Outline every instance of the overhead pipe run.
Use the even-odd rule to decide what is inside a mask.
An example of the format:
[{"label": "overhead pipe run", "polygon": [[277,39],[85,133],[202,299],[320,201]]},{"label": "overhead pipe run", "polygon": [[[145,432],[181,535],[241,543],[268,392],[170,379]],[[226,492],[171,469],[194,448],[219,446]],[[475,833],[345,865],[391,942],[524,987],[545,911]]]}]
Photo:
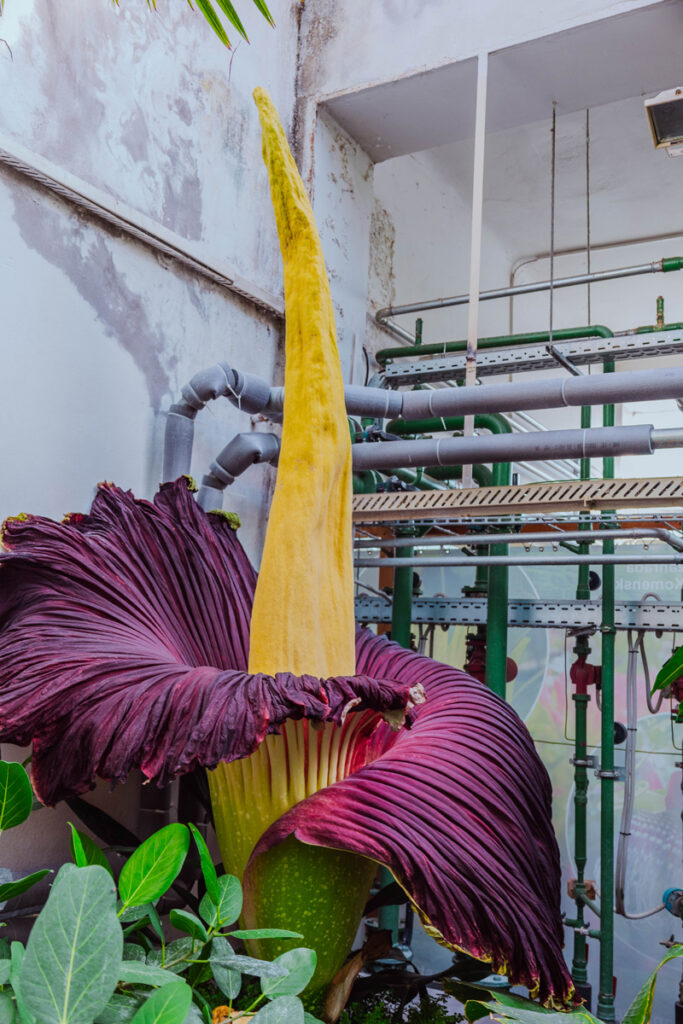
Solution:
[{"label": "overhead pipe run", "polygon": [[[479,293],[479,301],[483,301],[534,293],[587,284],[653,273],[677,271],[683,269],[683,257],[670,257],[634,266],[556,279],[484,291]],[[376,323],[414,346],[416,338],[408,331],[391,321],[390,317],[452,307],[469,303],[471,297],[467,294],[421,301],[409,304],[385,307],[375,314]]]},{"label": "overhead pipe run", "polygon": [[[683,446],[683,430],[667,431],[655,431],[651,425],[552,431],[534,433],[416,440],[353,445],[353,465],[355,471],[374,469],[382,471],[400,467],[531,461],[540,461],[549,458],[564,458],[651,454],[656,447]],[[655,440],[671,433],[676,435],[676,445],[670,445],[668,435],[662,445]]]},{"label": "overhead pipe run", "polygon": [[468,388],[461,387],[403,392],[402,416],[407,419],[475,413],[510,412],[529,410],[648,401],[683,397],[683,367],[575,377],[552,378],[547,380],[492,384]]},{"label": "overhead pipe run", "polygon": [[[598,565],[634,565],[634,554],[592,554],[530,555],[519,552],[511,555],[443,556],[435,557],[428,555],[414,555],[410,557],[354,558],[354,566],[360,568],[373,568],[382,569],[408,565],[416,567],[438,567],[515,566]],[[676,554],[656,554],[649,556],[638,556],[636,564],[660,564],[683,565],[683,552]],[[496,539],[494,535],[490,535],[489,541]]]},{"label": "overhead pipe run", "polygon": [[580,540],[585,543],[592,541],[602,542],[608,540],[660,540],[678,551],[683,552],[683,535],[677,531],[656,527],[627,528],[588,530],[569,530],[541,531],[518,533],[490,533],[451,535],[425,536],[416,541],[399,537],[379,538],[359,538],[354,541],[354,547],[361,549],[392,549],[412,546],[417,548],[430,547],[441,548],[451,546],[461,547],[476,546],[485,546],[491,543],[492,539],[501,544],[561,544],[568,540]]}]

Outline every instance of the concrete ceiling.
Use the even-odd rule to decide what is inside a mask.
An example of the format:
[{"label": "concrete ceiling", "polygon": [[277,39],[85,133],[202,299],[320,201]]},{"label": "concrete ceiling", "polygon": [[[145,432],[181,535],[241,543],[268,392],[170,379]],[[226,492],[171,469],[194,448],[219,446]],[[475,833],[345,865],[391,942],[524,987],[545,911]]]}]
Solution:
[{"label": "concrete ceiling", "polygon": [[[680,52],[683,35],[683,3],[678,0],[668,1],[538,39],[490,55],[486,130],[497,132],[549,118],[554,100],[560,115],[591,108],[683,84],[683,59]],[[467,139],[473,135],[476,80],[476,59],[471,59],[325,100],[324,107],[363,147],[375,162]]]}]

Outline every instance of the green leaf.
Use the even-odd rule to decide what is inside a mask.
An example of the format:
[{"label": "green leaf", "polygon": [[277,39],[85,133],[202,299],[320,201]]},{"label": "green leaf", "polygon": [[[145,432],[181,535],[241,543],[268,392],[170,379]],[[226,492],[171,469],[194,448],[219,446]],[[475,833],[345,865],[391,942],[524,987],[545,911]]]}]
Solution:
[{"label": "green leaf", "polygon": [[200,904],[199,911],[202,918],[210,927],[221,927],[232,924],[239,918],[242,910],[243,896],[241,882],[233,875],[223,875],[218,878],[219,896],[216,904],[208,897],[208,893],[203,898]]},{"label": "green leaf", "polygon": [[304,1024],[304,1012],[302,1002],[295,996],[288,995],[276,998],[260,1010],[252,1019],[253,1024]]},{"label": "green leaf", "polygon": [[159,830],[146,840],[132,855],[123,867],[119,881],[119,892],[125,908],[151,902],[163,895],[175,880],[181,869],[189,849],[190,836],[186,825],[174,823]]},{"label": "green leaf", "polygon": [[155,910],[154,905],[151,903],[124,908],[124,904],[121,904],[118,912],[120,922],[125,923],[131,921],[140,922],[144,919],[149,917],[151,911]]},{"label": "green leaf", "polygon": [[20,824],[27,819],[31,812],[33,804],[33,794],[28,774],[21,764],[12,762],[0,761],[0,832]]},{"label": "green leaf", "polygon": [[658,690],[664,689],[672,683],[677,678],[683,674],[683,645],[675,650],[671,656],[660,669],[656,677],[652,690],[653,693]]},{"label": "green leaf", "polygon": [[187,934],[200,941],[205,942],[208,940],[208,934],[202,922],[193,914],[184,910],[172,909],[169,916],[170,922],[176,929]]},{"label": "green leaf", "polygon": [[20,978],[21,968],[25,952],[23,945],[19,942],[11,942],[11,949],[10,983],[14,992],[17,1007],[17,1011],[22,1024],[34,1024],[35,1019],[26,1005],[23,995]]},{"label": "green leaf", "polygon": [[146,962],[153,966],[161,967],[176,974],[180,974],[192,966],[188,958],[196,958],[196,943],[194,939],[187,937],[172,941],[164,950],[153,949],[147,954]]},{"label": "green leaf", "polygon": [[248,42],[249,41],[243,25],[235,9],[230,0],[216,0],[218,5],[230,22],[244,39]]},{"label": "green leaf", "polygon": [[273,962],[264,961],[245,956],[235,954],[226,939],[219,936],[212,940],[209,958],[212,972],[215,965],[226,967],[231,970],[262,978],[283,979],[287,976],[289,972],[286,966]]},{"label": "green leaf", "polygon": [[0,985],[4,985],[9,981],[11,964],[10,960],[0,960]]},{"label": "green leaf", "polygon": [[0,1024],[14,1024],[16,1016],[16,1012],[14,1003],[8,993],[2,992],[0,995]]},{"label": "green leaf", "polygon": [[96,1019],[95,1024],[128,1024],[133,1018],[138,1009],[142,1004],[142,999],[128,995],[123,995],[115,993],[101,1012]]},{"label": "green leaf", "polygon": [[41,1021],[49,1021],[53,1024],[91,1024],[95,1016],[104,1009],[116,986],[122,954],[123,938],[121,928],[116,916],[115,889],[109,874],[99,866],[80,868],[66,863],[58,873],[45,907],[37,919],[29,937],[20,973],[21,990],[28,1009]]},{"label": "green leaf", "polygon": [[275,23],[273,18],[264,0],[254,0],[255,5],[261,13],[266,19],[273,28]]},{"label": "green leaf", "polygon": [[478,1020],[490,1017],[489,1007],[484,1004],[474,1000],[468,1000],[464,1005],[464,1012],[468,1024],[473,1024]]},{"label": "green leaf", "polygon": [[122,957],[125,962],[146,962],[146,953],[143,947],[135,943],[124,942]]},{"label": "green leaf", "polygon": [[281,978],[262,977],[261,982],[262,993],[271,997],[297,995],[307,986],[315,971],[317,959],[315,950],[304,947],[300,947],[281,954],[273,961],[274,965],[286,968],[287,973],[285,977]]},{"label": "green leaf", "polygon": [[176,979],[174,983],[158,990],[151,995],[140,1008],[133,1018],[132,1024],[183,1024],[188,1013],[192,999],[192,991],[186,983]]},{"label": "green leaf", "polygon": [[119,976],[118,980],[125,984],[145,985],[152,987],[161,987],[177,981],[177,977],[174,973],[152,965],[135,961],[123,961],[120,966],[118,972]]},{"label": "green leaf", "polygon": [[11,882],[0,884],[0,902],[6,901],[25,892],[51,872],[47,868],[33,873],[21,879]]},{"label": "green leaf", "polygon": [[217,906],[220,899],[220,891],[217,873],[209,850],[203,837],[194,824],[190,824],[189,827],[195,842],[199,854],[202,873],[206,887],[207,893],[212,903]]},{"label": "green leaf", "polygon": [[5,939],[0,939],[0,959],[10,959],[11,955],[11,951],[9,942]]},{"label": "green leaf", "polygon": [[646,1024],[650,1021],[653,1004],[655,986],[659,970],[668,962],[683,956],[683,943],[672,947],[662,959],[643,985],[639,990],[624,1017],[623,1024]]},{"label": "green leaf", "polygon": [[72,857],[77,867],[83,867],[88,866],[87,860],[81,839],[77,831],[72,823],[68,822],[71,829],[71,837],[70,844]]},{"label": "green leaf", "polygon": [[[113,878],[113,871],[102,849],[85,833],[76,829],[73,824],[69,823],[72,831],[71,836],[71,852],[75,862],[80,866],[89,865],[89,866],[96,865],[103,867]],[[84,859],[82,864],[76,857],[79,843],[80,851],[79,856]]]},{"label": "green leaf", "polygon": [[219,937],[213,939],[210,954],[210,966],[213,977],[220,991],[231,1001],[239,995],[242,985],[241,971],[225,966],[225,962],[234,959],[235,955],[226,939]]},{"label": "green leaf", "polygon": [[224,45],[229,49],[230,47],[230,41],[216,13],[209,0],[196,0],[197,5],[205,17],[211,27]]},{"label": "green leaf", "polygon": [[274,929],[265,928],[261,929],[245,929],[233,931],[226,934],[230,937],[245,940],[284,939],[302,939],[303,935],[299,933],[282,929]]},{"label": "green leaf", "polygon": [[323,1024],[323,1022],[306,1011],[304,1011],[304,1024]]}]

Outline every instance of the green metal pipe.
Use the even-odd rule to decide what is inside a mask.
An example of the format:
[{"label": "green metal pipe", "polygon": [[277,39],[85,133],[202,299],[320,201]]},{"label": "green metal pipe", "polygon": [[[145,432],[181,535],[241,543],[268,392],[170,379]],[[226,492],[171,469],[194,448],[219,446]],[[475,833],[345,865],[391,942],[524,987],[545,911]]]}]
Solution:
[{"label": "green metal pipe", "polygon": [[[425,467],[425,473],[432,478],[436,480],[448,480],[461,479],[462,475],[462,466],[457,465],[453,466],[429,466]],[[493,486],[493,475],[491,470],[486,466],[476,464],[472,466],[473,474],[473,478],[480,487],[488,487]]]},{"label": "green metal pipe", "polygon": [[[467,340],[451,341],[453,342],[400,346],[379,350],[375,355],[377,362],[383,366],[388,359],[405,358],[416,353],[420,355],[440,355],[451,352],[465,352],[467,348]],[[546,331],[520,334],[496,336],[479,339],[477,343],[477,349],[502,348],[525,344],[542,343],[550,340],[550,333]],[[613,332],[604,325],[593,325],[593,326],[553,330],[552,337],[554,341],[572,340],[591,337],[613,337]]]},{"label": "green metal pipe", "polygon": [[[604,565],[603,570],[602,593],[602,672],[601,757],[601,937],[599,977],[600,981],[596,1015],[603,1021],[616,1021],[613,991],[614,925],[614,723],[615,611],[615,570],[613,565]],[[605,479],[614,479],[614,458],[604,458],[603,463],[603,475]],[[603,426],[614,426],[614,406],[608,405],[603,408]],[[614,541],[604,541],[603,553],[613,553]],[[603,365],[603,372],[614,372],[614,362],[608,362]],[[607,512],[604,517],[609,518],[612,513]]]},{"label": "green metal pipe", "polygon": [[[464,416],[449,416],[447,417],[437,417],[414,420],[399,419],[390,421],[386,428],[387,432],[399,435],[421,435],[449,431],[460,431],[464,429]],[[496,434],[511,432],[511,426],[503,414],[489,413],[475,415],[474,420],[475,429],[486,429]]]},{"label": "green metal pipe", "polygon": [[[485,681],[487,686],[503,700],[506,694],[509,566],[490,566],[487,608],[487,636]],[[493,472],[493,486],[509,486],[511,477],[511,463],[495,464]],[[508,544],[494,544],[490,548],[491,555],[506,555],[508,551]]]},{"label": "green metal pipe", "polygon": [[[412,617],[413,578],[414,571],[412,566],[394,567],[392,607],[391,638],[405,648],[410,649]],[[380,929],[391,931],[392,945],[398,944],[399,932],[399,908],[395,905],[380,907],[378,914],[378,925]],[[380,871],[380,889],[394,881],[393,874],[384,866]],[[413,553],[413,547],[400,549],[402,557],[410,557]],[[402,530],[403,535],[412,535],[413,530]]]},{"label": "green metal pipe", "polygon": [[[572,695],[575,709],[574,792],[575,824],[574,835],[574,856],[577,873],[575,903],[576,901],[578,928],[585,927],[584,908],[586,904],[584,882],[587,853],[587,806],[589,779],[585,764],[587,753],[587,712],[590,695],[576,692]],[[575,931],[572,965],[572,977],[579,986],[588,985],[587,960],[587,936]],[[590,565],[579,565],[576,595],[577,601],[590,599],[589,577]],[[577,657],[588,657],[591,648],[586,635],[579,635],[573,650]],[[580,480],[590,480],[590,459],[582,458],[580,462]],[[588,429],[591,425],[591,407],[581,407],[581,428]],[[587,554],[590,546],[582,542],[578,547],[579,554]],[[590,530],[590,523],[580,524],[579,529]]]},{"label": "green metal pipe", "polygon": [[636,334],[640,334],[664,331],[683,330],[683,323],[674,323],[670,324],[664,324],[661,326],[656,325],[644,326],[639,327],[635,331]]}]

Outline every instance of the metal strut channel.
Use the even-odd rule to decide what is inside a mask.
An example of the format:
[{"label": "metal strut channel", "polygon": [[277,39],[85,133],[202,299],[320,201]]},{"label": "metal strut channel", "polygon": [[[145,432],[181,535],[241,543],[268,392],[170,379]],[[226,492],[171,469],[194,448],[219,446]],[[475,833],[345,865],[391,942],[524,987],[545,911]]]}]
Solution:
[{"label": "metal strut channel", "polygon": [[[645,334],[627,334],[562,342],[554,340],[553,345],[561,356],[576,366],[602,363],[609,361],[683,353],[683,331],[662,331]],[[418,359],[388,361],[383,372],[386,384],[393,388],[412,384],[465,379],[466,354],[447,354],[443,356]],[[479,377],[542,369],[557,369],[557,360],[547,349],[546,343],[503,349],[479,349],[477,355],[477,373]]]},{"label": "metal strut channel", "polygon": [[500,515],[509,515],[512,508],[517,514],[548,512],[554,513],[580,511],[648,508],[683,507],[683,477],[549,482],[505,487],[483,487],[464,490],[398,492],[358,495],[353,498],[353,520],[357,523],[395,522]]},{"label": "metal strut channel", "polygon": [[[552,601],[510,600],[508,604],[508,623],[509,627],[556,628],[588,628],[599,629],[601,621],[600,602],[574,600]],[[476,625],[486,623],[487,599],[471,598],[436,598],[414,598],[411,616],[413,624]],[[683,632],[683,603],[657,604],[650,602],[617,602],[615,606],[615,628],[619,630],[640,629],[650,631]],[[356,619],[363,623],[391,623],[391,605],[384,599],[363,596],[356,598]]]}]

